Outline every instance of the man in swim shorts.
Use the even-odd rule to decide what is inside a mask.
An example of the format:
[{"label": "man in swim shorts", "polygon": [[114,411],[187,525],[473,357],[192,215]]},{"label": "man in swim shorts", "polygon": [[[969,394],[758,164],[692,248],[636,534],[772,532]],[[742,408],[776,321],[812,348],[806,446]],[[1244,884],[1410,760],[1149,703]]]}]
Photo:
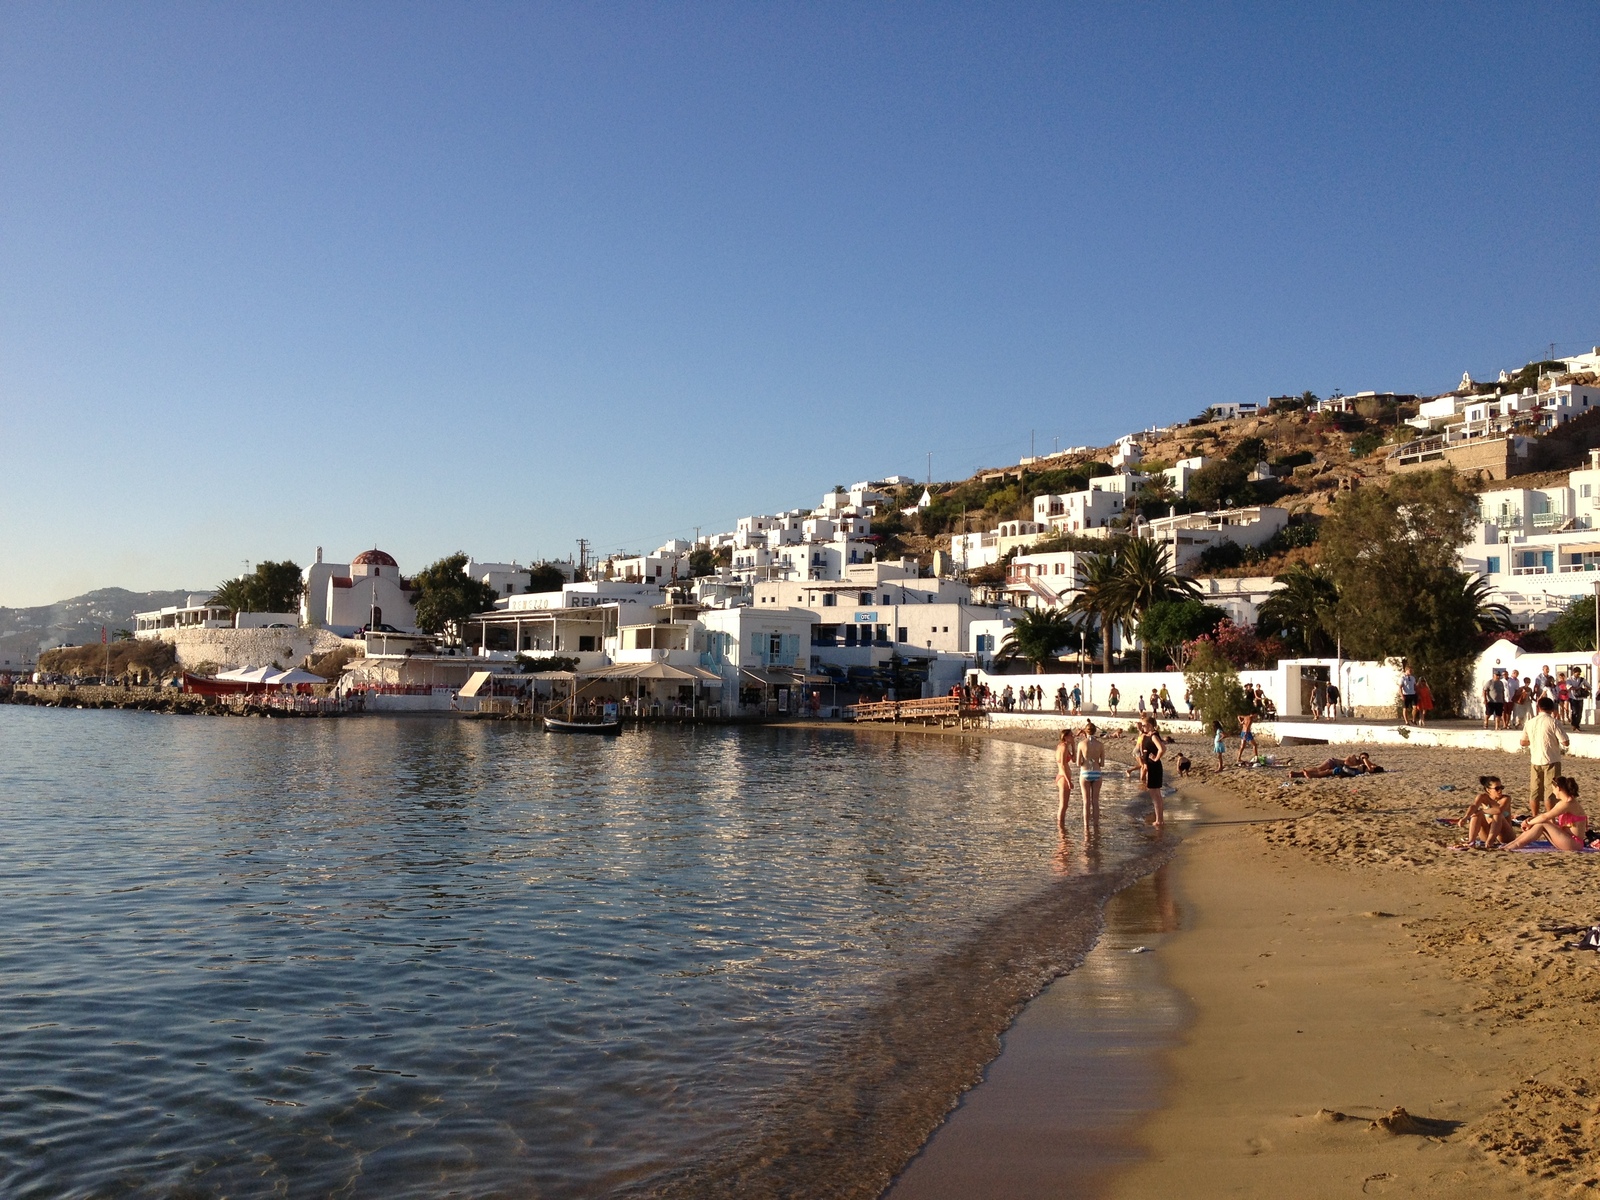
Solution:
[{"label": "man in swim shorts", "polygon": [[1253,731],[1253,724],[1256,716],[1252,713],[1246,713],[1238,717],[1240,729],[1240,745],[1236,760],[1236,765],[1241,765],[1247,752],[1254,756],[1256,748],[1256,740]]}]

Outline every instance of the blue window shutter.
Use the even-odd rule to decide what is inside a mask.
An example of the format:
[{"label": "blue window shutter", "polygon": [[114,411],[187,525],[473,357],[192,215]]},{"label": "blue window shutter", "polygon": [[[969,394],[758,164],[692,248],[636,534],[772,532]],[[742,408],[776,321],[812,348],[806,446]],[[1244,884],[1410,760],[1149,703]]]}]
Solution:
[{"label": "blue window shutter", "polygon": [[757,632],[752,632],[750,636],[750,646],[752,662],[765,662],[763,643],[767,635]]}]

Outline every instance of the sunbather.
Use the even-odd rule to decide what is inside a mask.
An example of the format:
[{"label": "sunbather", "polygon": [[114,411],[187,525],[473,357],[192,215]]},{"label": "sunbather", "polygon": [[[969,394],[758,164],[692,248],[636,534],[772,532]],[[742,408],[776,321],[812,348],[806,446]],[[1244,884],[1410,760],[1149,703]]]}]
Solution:
[{"label": "sunbather", "polygon": [[1373,762],[1366,752],[1349,755],[1346,759],[1330,758],[1317,766],[1301,770],[1290,770],[1290,778],[1308,778],[1349,777],[1372,773],[1383,773],[1385,769]]},{"label": "sunbather", "polygon": [[1587,814],[1579,802],[1579,785],[1574,779],[1560,775],[1554,782],[1555,803],[1543,813],[1534,816],[1524,823],[1521,835],[1501,848],[1508,850],[1516,850],[1540,840],[1548,841],[1555,850],[1574,851],[1585,848],[1587,829]]},{"label": "sunbather", "polygon": [[1501,780],[1495,776],[1482,776],[1479,781],[1482,790],[1469,806],[1458,823],[1465,831],[1463,843],[1467,845],[1481,845],[1485,848],[1494,848],[1515,838],[1516,832],[1510,817],[1510,800],[1503,790]]}]

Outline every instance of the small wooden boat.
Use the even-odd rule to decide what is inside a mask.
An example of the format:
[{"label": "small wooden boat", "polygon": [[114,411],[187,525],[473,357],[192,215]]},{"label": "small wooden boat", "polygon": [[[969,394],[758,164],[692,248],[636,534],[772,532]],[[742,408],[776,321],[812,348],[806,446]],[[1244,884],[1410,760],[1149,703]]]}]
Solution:
[{"label": "small wooden boat", "polygon": [[621,722],[617,719],[570,720],[546,716],[544,720],[544,727],[548,732],[614,735],[621,733]]}]

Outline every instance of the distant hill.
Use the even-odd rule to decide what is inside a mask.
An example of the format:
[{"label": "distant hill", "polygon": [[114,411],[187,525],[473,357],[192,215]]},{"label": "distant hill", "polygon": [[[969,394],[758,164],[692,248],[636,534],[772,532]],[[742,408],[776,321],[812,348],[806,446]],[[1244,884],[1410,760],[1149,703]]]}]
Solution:
[{"label": "distant hill", "polygon": [[82,644],[100,641],[102,625],[111,636],[119,629],[133,629],[135,613],[184,603],[191,590],[135,592],[117,587],[97,590],[50,605],[26,608],[0,608],[0,660],[33,662],[40,650],[63,644]]}]

